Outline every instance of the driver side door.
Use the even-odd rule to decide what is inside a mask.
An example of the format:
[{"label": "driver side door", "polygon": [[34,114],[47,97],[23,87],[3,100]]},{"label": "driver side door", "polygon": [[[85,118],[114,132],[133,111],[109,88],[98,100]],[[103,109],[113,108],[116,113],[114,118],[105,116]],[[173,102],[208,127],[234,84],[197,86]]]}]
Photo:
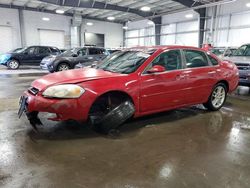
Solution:
[{"label": "driver side door", "polygon": [[87,56],[88,56],[88,52],[87,48],[84,48],[80,49],[77,53],[78,56],[74,58],[74,63],[75,65],[79,63],[80,63],[85,66],[86,62],[88,61]]},{"label": "driver side door", "polygon": [[21,61],[19,62],[25,65],[32,65],[35,59],[34,58],[37,51],[37,48],[35,47],[30,47],[28,48],[21,54],[19,60]]},{"label": "driver side door", "polygon": [[[140,85],[140,109],[141,113],[147,113],[160,111],[175,108],[184,105],[185,101],[187,85],[186,82],[186,74],[184,69],[183,71],[183,64],[181,52],[180,50],[169,50],[161,54],[156,58],[149,65],[141,76]],[[166,70],[160,73],[151,73],[146,72],[152,67],[156,65],[162,65]]]}]

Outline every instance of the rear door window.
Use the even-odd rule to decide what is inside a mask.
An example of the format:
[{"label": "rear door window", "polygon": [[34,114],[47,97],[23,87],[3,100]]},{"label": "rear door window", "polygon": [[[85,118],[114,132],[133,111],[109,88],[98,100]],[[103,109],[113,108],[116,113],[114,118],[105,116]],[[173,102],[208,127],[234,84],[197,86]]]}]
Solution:
[{"label": "rear door window", "polygon": [[51,53],[48,47],[40,47],[37,49],[39,49],[38,53],[41,54],[47,54]]},{"label": "rear door window", "polygon": [[95,55],[102,54],[105,53],[101,50],[103,49],[93,48],[89,48],[89,55]]},{"label": "rear door window", "polygon": [[186,67],[189,68],[193,68],[209,66],[208,60],[206,54],[204,52],[196,50],[184,50],[183,49],[186,60]]}]

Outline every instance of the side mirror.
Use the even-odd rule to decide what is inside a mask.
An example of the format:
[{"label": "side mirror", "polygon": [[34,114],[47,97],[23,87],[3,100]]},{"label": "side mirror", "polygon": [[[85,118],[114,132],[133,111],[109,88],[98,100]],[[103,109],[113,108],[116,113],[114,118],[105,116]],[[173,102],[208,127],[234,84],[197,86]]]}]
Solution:
[{"label": "side mirror", "polygon": [[92,65],[89,67],[94,68],[97,66],[97,63],[92,63],[94,64],[90,64]]},{"label": "side mirror", "polygon": [[158,73],[166,71],[165,67],[164,67],[160,65],[156,65],[154,66],[146,72],[150,73]]},{"label": "side mirror", "polygon": [[24,55],[28,55],[29,53],[26,51],[23,52]]},{"label": "side mirror", "polygon": [[72,57],[78,57],[78,55],[76,54],[72,54]]}]

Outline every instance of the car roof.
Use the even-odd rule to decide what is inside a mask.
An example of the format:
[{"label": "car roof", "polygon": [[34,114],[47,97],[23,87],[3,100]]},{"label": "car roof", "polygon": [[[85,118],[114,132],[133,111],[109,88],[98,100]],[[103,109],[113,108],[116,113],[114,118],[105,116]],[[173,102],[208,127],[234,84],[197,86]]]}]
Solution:
[{"label": "car roof", "polygon": [[164,50],[162,51],[169,49],[191,49],[195,50],[204,51],[203,49],[191,46],[175,45],[161,45],[157,46],[140,46],[136,47],[128,48],[128,50]]},{"label": "car roof", "polygon": [[81,48],[89,48],[102,49],[106,49],[102,47],[89,46],[85,46]]},{"label": "car roof", "polygon": [[35,45],[31,46],[27,46],[27,48],[30,47],[45,47],[52,48],[56,48],[59,49],[57,47],[53,46],[44,46],[38,45]]},{"label": "car roof", "polygon": [[214,47],[211,49],[235,49],[236,48],[237,50],[237,47]]}]

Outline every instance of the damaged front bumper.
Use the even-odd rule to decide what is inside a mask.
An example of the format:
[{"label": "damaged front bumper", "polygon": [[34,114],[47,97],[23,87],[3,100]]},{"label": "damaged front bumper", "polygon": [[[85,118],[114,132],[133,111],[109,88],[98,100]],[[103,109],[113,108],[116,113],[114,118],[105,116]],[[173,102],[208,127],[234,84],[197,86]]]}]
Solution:
[{"label": "damaged front bumper", "polygon": [[74,120],[82,122],[87,120],[88,118],[88,111],[91,104],[91,102],[89,101],[80,102],[81,99],[61,99],[47,98],[43,97],[40,93],[35,94],[31,92],[28,90],[20,97],[18,114],[19,118],[21,117],[23,113],[25,113],[30,123],[35,130],[37,130],[37,126],[42,124],[42,123],[38,116],[39,112],[43,112],[48,113],[55,114],[55,117],[51,118],[48,118],[49,120],[56,121]]},{"label": "damaged front bumper", "polygon": [[38,112],[34,111],[35,112],[28,112],[27,107],[28,109],[28,102],[27,104],[28,97],[24,96],[21,96],[19,102],[19,107],[18,114],[19,118],[21,117],[24,112],[25,112],[26,115],[30,123],[35,130],[37,130],[37,125],[42,125],[42,124],[39,118],[38,117]]}]

